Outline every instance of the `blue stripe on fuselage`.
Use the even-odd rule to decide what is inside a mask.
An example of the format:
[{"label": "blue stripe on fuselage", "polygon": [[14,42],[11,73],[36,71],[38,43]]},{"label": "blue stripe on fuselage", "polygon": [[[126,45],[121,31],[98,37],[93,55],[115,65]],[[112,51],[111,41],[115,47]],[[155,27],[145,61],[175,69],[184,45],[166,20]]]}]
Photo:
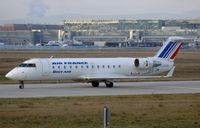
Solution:
[{"label": "blue stripe on fuselage", "polygon": [[173,43],[174,42],[169,42],[169,43],[164,49],[158,57],[162,58],[165,53]]}]

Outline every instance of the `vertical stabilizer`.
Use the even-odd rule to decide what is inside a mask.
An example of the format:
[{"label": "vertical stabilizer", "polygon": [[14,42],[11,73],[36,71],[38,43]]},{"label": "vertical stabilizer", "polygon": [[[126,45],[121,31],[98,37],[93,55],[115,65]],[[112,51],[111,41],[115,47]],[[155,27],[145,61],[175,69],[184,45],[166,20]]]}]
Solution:
[{"label": "vertical stabilizer", "polygon": [[180,49],[182,42],[183,38],[181,37],[169,37],[166,42],[164,42],[162,47],[161,48],[157,53],[155,56],[155,57],[160,58],[174,60],[177,54]]}]

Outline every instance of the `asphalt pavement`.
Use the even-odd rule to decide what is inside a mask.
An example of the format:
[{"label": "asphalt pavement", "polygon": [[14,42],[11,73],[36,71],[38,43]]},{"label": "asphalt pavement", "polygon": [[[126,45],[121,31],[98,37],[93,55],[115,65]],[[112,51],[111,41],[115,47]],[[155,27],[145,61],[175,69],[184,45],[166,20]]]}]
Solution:
[{"label": "asphalt pavement", "polygon": [[166,94],[187,93],[200,93],[200,81],[168,81],[162,82],[164,81],[160,82],[126,82],[114,83],[114,87],[112,88],[106,88],[105,84],[101,83],[99,88],[95,88],[90,85],[91,84],[85,83],[73,83],[51,84],[25,84],[25,88],[24,89],[20,89],[18,88],[19,84],[0,84],[0,98],[14,98],[41,97],[54,97],[67,96],[65,97],[72,96],[107,96],[126,95],[130,95],[151,94]]}]

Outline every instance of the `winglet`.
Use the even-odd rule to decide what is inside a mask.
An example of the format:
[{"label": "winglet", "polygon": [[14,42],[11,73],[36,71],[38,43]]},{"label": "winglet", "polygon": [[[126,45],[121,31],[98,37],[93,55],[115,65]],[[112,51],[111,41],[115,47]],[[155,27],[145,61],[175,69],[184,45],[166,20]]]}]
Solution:
[{"label": "winglet", "polygon": [[175,66],[173,66],[173,67],[168,73],[166,76],[167,77],[172,77],[174,72]]}]

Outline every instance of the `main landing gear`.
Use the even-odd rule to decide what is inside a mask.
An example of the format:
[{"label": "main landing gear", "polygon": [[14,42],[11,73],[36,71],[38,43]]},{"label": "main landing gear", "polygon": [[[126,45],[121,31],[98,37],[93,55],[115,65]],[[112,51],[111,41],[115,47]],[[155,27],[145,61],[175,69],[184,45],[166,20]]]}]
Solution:
[{"label": "main landing gear", "polygon": [[106,81],[105,83],[107,88],[112,88],[114,84],[113,83],[113,82]]},{"label": "main landing gear", "polygon": [[24,89],[24,82],[22,81],[20,81],[19,89]]},{"label": "main landing gear", "polygon": [[[112,88],[114,86],[113,82],[107,81],[105,81],[105,84],[107,88]],[[92,81],[91,83],[93,87],[99,87],[99,81]]]},{"label": "main landing gear", "polygon": [[91,83],[93,87],[99,87],[99,82],[97,81],[92,81]]}]

